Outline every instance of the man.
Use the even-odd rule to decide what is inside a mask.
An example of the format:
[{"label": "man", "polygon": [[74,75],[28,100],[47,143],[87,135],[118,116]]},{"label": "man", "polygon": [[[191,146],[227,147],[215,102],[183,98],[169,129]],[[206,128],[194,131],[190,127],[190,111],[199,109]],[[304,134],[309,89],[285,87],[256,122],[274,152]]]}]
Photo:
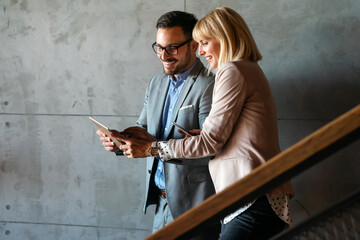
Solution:
[{"label": "man", "polygon": [[[200,129],[210,110],[214,80],[214,75],[208,74],[207,70],[196,56],[198,43],[192,40],[192,31],[197,21],[195,16],[186,12],[174,11],[163,14],[157,21],[157,32],[156,41],[152,46],[154,51],[162,63],[164,73],[157,75],[151,79],[147,88],[143,109],[137,122],[137,127],[131,127],[121,133],[137,137],[137,128],[145,129],[150,134],[148,137],[160,140],[185,137],[171,124],[172,120],[186,129]],[[197,205],[210,196],[215,193],[214,188],[208,169],[208,158],[194,160],[190,159],[175,159],[170,163],[164,163],[153,157],[148,157],[147,162],[146,190],[144,212],[149,205],[157,204],[153,227],[153,232],[158,230],[191,208]],[[100,137],[106,150],[122,154],[110,139],[98,130]],[[206,232],[195,239],[217,239],[220,228],[212,226]]]}]

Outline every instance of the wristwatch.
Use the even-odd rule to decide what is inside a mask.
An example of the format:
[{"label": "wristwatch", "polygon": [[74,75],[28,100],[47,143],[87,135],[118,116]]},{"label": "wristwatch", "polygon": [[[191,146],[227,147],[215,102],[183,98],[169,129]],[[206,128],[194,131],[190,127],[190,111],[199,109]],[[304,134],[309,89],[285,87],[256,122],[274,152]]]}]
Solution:
[{"label": "wristwatch", "polygon": [[151,147],[149,150],[150,157],[151,156],[158,156],[158,154],[157,141],[153,141],[155,142],[152,142]]}]

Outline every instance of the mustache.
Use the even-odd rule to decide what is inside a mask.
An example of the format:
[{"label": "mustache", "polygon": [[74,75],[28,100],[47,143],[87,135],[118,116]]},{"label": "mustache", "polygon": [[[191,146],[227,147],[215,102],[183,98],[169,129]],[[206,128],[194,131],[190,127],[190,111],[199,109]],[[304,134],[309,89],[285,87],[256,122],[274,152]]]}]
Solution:
[{"label": "mustache", "polygon": [[163,59],[162,62],[167,62],[172,63],[177,61],[177,59]]}]

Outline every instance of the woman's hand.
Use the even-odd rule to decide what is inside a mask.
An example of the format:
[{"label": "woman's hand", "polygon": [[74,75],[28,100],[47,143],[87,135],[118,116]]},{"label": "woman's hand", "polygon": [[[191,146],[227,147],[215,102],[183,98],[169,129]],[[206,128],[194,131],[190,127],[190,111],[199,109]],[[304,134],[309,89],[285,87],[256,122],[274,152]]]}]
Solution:
[{"label": "woman's hand", "polygon": [[191,136],[187,134],[180,129],[178,129],[178,132],[186,136],[184,137],[187,138],[193,136],[200,135],[200,134],[202,130],[200,129],[193,129],[188,131],[191,135]]}]

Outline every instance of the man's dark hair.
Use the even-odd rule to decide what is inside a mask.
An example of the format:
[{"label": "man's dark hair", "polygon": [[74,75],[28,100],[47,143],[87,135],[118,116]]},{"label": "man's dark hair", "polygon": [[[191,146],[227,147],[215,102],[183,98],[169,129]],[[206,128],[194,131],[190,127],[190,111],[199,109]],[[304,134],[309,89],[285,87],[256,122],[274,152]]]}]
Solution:
[{"label": "man's dark hair", "polygon": [[186,13],[188,12],[176,11],[172,11],[164,14],[158,19],[156,26],[157,29],[162,28],[169,28],[178,26],[182,27],[184,34],[188,39],[192,38],[192,32],[194,27],[198,20],[197,19],[194,14]]}]

